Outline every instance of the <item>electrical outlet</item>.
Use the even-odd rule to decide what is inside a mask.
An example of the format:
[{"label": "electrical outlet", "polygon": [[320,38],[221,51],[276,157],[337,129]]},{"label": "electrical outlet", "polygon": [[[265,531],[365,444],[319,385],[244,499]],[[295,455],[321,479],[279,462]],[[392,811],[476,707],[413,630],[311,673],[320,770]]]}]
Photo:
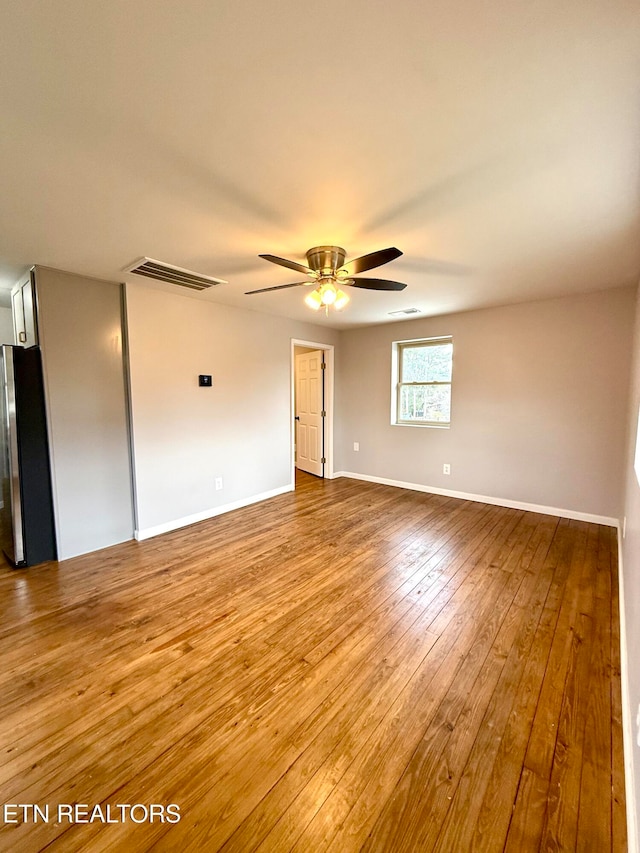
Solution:
[{"label": "electrical outlet", "polygon": [[359,442],[354,442],[353,445],[353,450],[357,452],[358,450],[359,452]]},{"label": "electrical outlet", "polygon": [[215,480],[215,490],[222,490],[223,488],[223,478],[221,477],[216,477]]},{"label": "electrical outlet", "polygon": [[451,467],[449,463],[444,463],[443,466],[443,474],[448,475],[450,475],[451,471]]}]

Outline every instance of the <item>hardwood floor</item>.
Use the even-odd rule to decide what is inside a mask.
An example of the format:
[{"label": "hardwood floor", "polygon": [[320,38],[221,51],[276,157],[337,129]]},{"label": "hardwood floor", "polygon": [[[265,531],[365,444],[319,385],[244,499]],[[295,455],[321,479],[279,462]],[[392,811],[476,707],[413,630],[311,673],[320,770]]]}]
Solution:
[{"label": "hardwood floor", "polygon": [[[611,528],[348,480],[325,481],[302,475],[296,492],[141,543],[127,543],[92,555],[25,571],[0,570],[2,672],[0,676],[0,802],[49,807],[48,822],[28,809],[8,811],[17,824],[0,824],[1,851],[290,851],[441,851],[624,851],[626,847],[620,696],[616,534]],[[74,804],[103,805],[92,822],[73,825],[57,806]],[[169,824],[159,806],[179,805],[181,820]],[[118,805],[140,805],[122,820]]]}]

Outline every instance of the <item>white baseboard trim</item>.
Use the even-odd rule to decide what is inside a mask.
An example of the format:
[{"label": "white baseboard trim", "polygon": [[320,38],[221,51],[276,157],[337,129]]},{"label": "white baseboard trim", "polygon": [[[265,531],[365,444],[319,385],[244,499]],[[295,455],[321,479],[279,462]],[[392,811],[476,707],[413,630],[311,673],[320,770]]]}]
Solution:
[{"label": "white baseboard trim", "polygon": [[333,473],[334,478],[343,477],[397,487],[427,493],[435,494],[499,506],[594,523],[618,528],[618,518],[609,517],[560,508],[541,505],[451,490],[357,473],[345,471]]},{"label": "white baseboard trim", "polygon": [[263,501],[294,490],[294,483],[255,495],[184,517],[151,527],[135,530],[135,540],[142,541],[163,533],[169,532],[249,505]]},{"label": "white baseboard trim", "polygon": [[619,586],[620,628],[621,691],[623,742],[625,773],[625,794],[628,842],[628,853],[639,853],[638,825],[636,811],[636,800],[635,779],[633,755],[634,750],[633,735],[633,715],[630,703],[628,668],[628,651],[626,637],[626,610],[625,605],[621,530],[619,526],[618,531],[618,564]]}]

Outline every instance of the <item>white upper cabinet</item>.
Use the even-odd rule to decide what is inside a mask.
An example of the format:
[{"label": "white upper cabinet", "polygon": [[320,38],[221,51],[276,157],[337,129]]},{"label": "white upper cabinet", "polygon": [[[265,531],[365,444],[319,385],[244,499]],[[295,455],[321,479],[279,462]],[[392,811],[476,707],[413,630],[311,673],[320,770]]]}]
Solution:
[{"label": "white upper cabinet", "polygon": [[29,274],[14,286],[11,293],[13,318],[15,338],[15,343],[26,348],[37,345],[38,341],[35,290],[35,278],[33,269]]}]

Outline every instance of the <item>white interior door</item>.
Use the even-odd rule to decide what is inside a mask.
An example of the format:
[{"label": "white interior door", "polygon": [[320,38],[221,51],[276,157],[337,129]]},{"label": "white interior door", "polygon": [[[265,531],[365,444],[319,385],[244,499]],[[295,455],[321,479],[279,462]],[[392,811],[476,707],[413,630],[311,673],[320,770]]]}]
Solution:
[{"label": "white interior door", "polygon": [[295,355],[296,451],[296,467],[300,469],[318,476],[323,476],[323,353],[320,349]]}]

